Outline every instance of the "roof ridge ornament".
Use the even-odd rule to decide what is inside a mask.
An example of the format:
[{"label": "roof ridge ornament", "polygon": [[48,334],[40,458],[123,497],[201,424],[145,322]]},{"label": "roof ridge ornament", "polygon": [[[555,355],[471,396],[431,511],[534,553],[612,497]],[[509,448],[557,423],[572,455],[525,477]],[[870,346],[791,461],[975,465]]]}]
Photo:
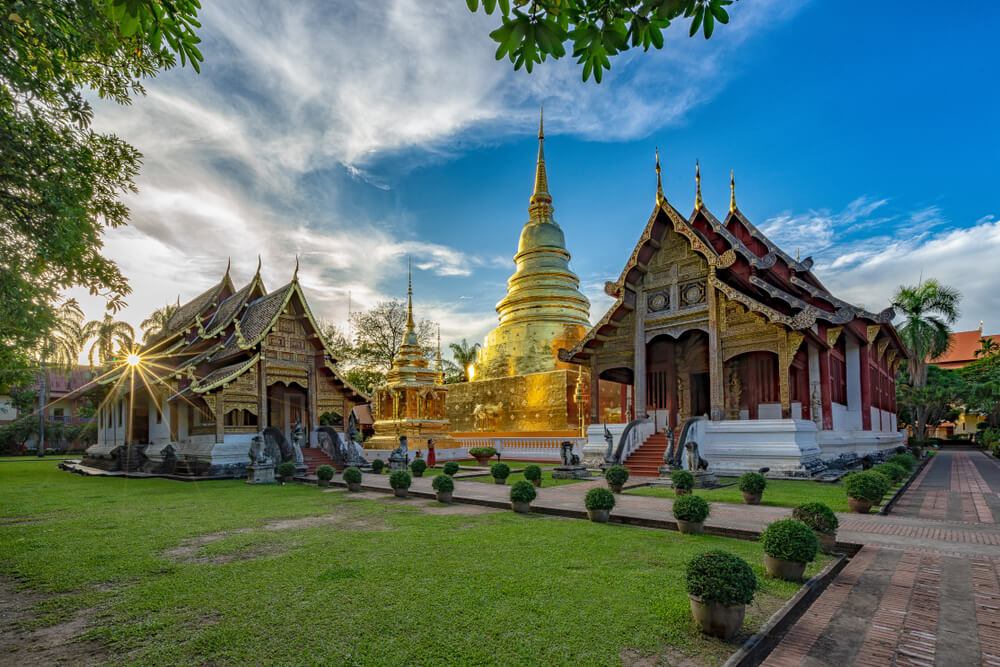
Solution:
[{"label": "roof ridge ornament", "polygon": [[731,192],[730,209],[730,213],[735,213],[737,208],[735,194],[735,186],[734,169],[731,169],[731,175],[730,186]]},{"label": "roof ridge ornament", "polygon": [[703,207],[703,202],[701,192],[701,188],[700,165],[698,160],[696,158],[696,192],[695,209],[700,211]]},{"label": "roof ridge ornament", "polygon": [[296,259],[295,268],[292,279],[292,282],[297,282],[298,278],[299,266],[299,258],[298,254],[296,254],[295,259]]},{"label": "roof ridge ornament", "polygon": [[261,270],[262,266],[262,259],[260,254],[258,254],[258,265],[255,273],[255,277],[259,277],[260,275]]},{"label": "roof ridge ornament", "polygon": [[663,204],[666,200],[663,192],[661,176],[661,169],[658,150],[656,146],[655,153],[655,169],[657,181],[656,197],[655,200],[658,206]]}]

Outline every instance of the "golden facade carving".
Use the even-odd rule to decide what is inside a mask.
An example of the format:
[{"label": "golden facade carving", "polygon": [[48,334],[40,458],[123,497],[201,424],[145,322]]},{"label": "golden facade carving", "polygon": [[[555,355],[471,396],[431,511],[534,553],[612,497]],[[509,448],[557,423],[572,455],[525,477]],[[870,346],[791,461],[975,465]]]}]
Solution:
[{"label": "golden facade carving", "polygon": [[832,327],[827,329],[827,342],[829,347],[833,348],[842,332],[842,328],[838,327]]},{"label": "golden facade carving", "polygon": [[888,338],[884,338],[878,343],[877,350],[877,355],[876,359],[880,362],[884,354],[890,343],[890,341]]},{"label": "golden facade carving", "polygon": [[529,431],[561,431],[578,429],[579,419],[577,407],[572,399],[578,371],[555,370],[546,372],[448,385],[447,416],[454,432],[495,431],[506,432]]},{"label": "golden facade carving", "polygon": [[867,342],[870,344],[874,342],[877,336],[881,329],[880,325],[868,325],[866,330],[867,336]]}]

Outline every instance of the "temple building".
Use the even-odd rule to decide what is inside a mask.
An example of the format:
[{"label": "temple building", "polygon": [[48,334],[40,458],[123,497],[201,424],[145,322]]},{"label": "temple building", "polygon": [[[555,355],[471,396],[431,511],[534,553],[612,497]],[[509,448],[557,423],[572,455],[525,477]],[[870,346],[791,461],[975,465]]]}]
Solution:
[{"label": "temple building", "polygon": [[428,459],[432,450],[453,449],[459,445],[449,434],[450,425],[445,410],[448,388],[444,386],[439,339],[436,368],[431,369],[417,338],[413,314],[411,277],[409,281],[406,328],[403,340],[386,377],[386,384],[375,390],[373,397],[374,436],[366,443],[366,448],[372,450],[391,450],[397,448],[400,436],[407,436],[409,450],[428,451]]},{"label": "temple building", "polygon": [[[776,474],[805,475],[822,465],[821,460],[895,447],[905,439],[896,426],[895,370],[907,353],[891,323],[893,310],[871,313],[834,297],[811,271],[813,260],[793,258],[775,245],[746,218],[737,205],[732,177],[729,212],[720,222],[701,199],[700,170],[696,169],[696,198],[693,212],[685,217],[664,197],[657,155],[657,189],[654,209],[619,277],[605,286],[616,302],[577,344],[560,352],[560,359],[590,370],[591,392],[589,441],[584,450],[587,462],[597,462],[604,448],[596,382],[601,378],[629,385],[632,418],[651,418],[654,431],[678,430],[689,418],[703,416],[690,433],[718,472],[737,472],[767,465]],[[634,472],[655,475],[655,469]]]},{"label": "temple building", "polygon": [[236,290],[228,270],[217,284],[177,309],[163,328],[135,353],[133,364],[124,364],[99,380],[110,387],[109,397],[98,412],[98,442],[87,450],[85,463],[111,469],[123,468],[204,476],[244,476],[252,437],[271,426],[290,442],[298,425],[303,430],[303,446],[315,444],[320,415],[330,412],[344,423],[355,405],[367,403],[367,396],[352,386],[337,372],[337,361],[310,310],[298,280],[298,265],[290,282],[271,292],[266,290],[258,270],[248,284]]}]

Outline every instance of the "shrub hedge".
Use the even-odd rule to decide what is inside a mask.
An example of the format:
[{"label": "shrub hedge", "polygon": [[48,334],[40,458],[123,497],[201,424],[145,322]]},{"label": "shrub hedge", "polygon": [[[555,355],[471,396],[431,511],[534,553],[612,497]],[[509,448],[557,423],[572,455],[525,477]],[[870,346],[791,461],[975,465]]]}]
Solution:
[{"label": "shrub hedge", "polygon": [[534,485],[525,480],[520,480],[511,485],[510,496],[511,502],[519,502],[530,503],[535,499],[537,494]]},{"label": "shrub hedge", "polygon": [[614,494],[608,489],[603,487],[591,488],[586,494],[584,503],[587,510],[612,510],[616,503]]},{"label": "shrub hedge", "polygon": [[865,471],[852,473],[844,477],[843,486],[847,496],[860,500],[864,500],[874,503],[878,503],[890,487],[885,477],[873,471]]},{"label": "shrub hedge", "polygon": [[316,475],[319,480],[328,481],[332,479],[334,475],[335,471],[333,467],[329,465],[320,465],[316,470]]},{"label": "shrub hedge", "polygon": [[537,480],[541,479],[542,475],[541,468],[537,465],[532,464],[525,467],[523,471],[523,475],[526,480]]},{"label": "shrub hedge", "polygon": [[690,494],[686,494],[675,499],[672,510],[674,517],[680,520],[697,523],[703,522],[710,515],[710,508],[709,504],[703,497]]},{"label": "shrub hedge", "polygon": [[684,490],[692,490],[694,486],[695,480],[694,475],[685,470],[674,470],[670,475],[672,484],[675,489]]},{"label": "shrub hedge", "polygon": [[432,486],[435,491],[442,492],[450,492],[454,490],[454,481],[449,475],[436,475],[432,482]]},{"label": "shrub hedge", "polygon": [[686,568],[686,587],[689,594],[707,603],[717,603],[728,606],[750,605],[759,586],[755,575],[750,565],[740,557],[722,550],[712,550],[705,553],[697,555],[688,562]]},{"label": "shrub hedge", "polygon": [[497,463],[492,466],[490,470],[492,476],[496,479],[506,479],[510,474],[510,468],[507,464],[503,463]]},{"label": "shrub hedge", "polygon": [[282,463],[277,466],[276,471],[279,476],[286,477],[290,477],[295,475],[296,469],[295,462],[287,461]]},{"label": "shrub hedge", "polygon": [[384,468],[385,464],[380,458],[376,458],[372,463],[372,468],[375,473],[380,473],[383,468]]},{"label": "shrub hedge", "polygon": [[608,483],[614,485],[622,485],[629,479],[629,471],[623,466],[619,465],[615,465],[608,468],[605,473],[605,478]]},{"label": "shrub hedge", "polygon": [[762,474],[755,472],[748,472],[739,477],[739,491],[753,495],[762,494],[766,486],[766,480]]},{"label": "shrub hedge", "polygon": [[417,458],[410,464],[410,468],[412,472],[417,474],[421,474],[426,470],[428,466],[426,462],[423,458]]},{"label": "shrub hedge", "polygon": [[348,467],[343,472],[342,477],[346,483],[353,484],[361,483],[362,479],[362,472],[356,467]]},{"label": "shrub hedge", "polygon": [[897,484],[907,477],[909,476],[909,470],[897,463],[886,462],[876,466],[873,469],[877,472],[884,473],[889,478],[893,485]]},{"label": "shrub hedge", "polygon": [[760,536],[760,542],[765,553],[772,557],[799,563],[808,563],[815,559],[818,549],[818,541],[814,531],[803,522],[792,519],[783,519],[775,522],[767,526]]},{"label": "shrub hedge", "polygon": [[412,483],[412,479],[409,473],[404,470],[396,470],[391,473],[389,477],[389,482],[392,489],[408,489]]},{"label": "shrub hedge", "polygon": [[908,471],[912,472],[917,463],[916,457],[910,453],[903,453],[899,454],[896,454],[889,458],[887,462],[890,463],[894,463],[903,466]]},{"label": "shrub hedge", "polygon": [[452,476],[459,471],[460,467],[458,463],[453,461],[448,461],[443,466],[443,471],[445,475]]},{"label": "shrub hedge", "polygon": [[795,519],[803,522],[814,531],[821,534],[828,535],[834,534],[839,526],[839,522],[833,510],[823,503],[815,502],[799,504],[793,511],[793,516]]},{"label": "shrub hedge", "polygon": [[469,453],[472,457],[481,456],[486,456],[491,457],[496,455],[497,451],[494,447],[488,446],[486,447],[478,447],[470,448]]}]

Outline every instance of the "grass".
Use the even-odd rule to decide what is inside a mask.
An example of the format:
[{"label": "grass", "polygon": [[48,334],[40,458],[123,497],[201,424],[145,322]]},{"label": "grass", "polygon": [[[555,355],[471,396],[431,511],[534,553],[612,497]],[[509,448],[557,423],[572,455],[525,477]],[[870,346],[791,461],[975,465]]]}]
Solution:
[{"label": "grass", "polygon": [[[521,467],[532,464],[537,465],[542,468],[551,468],[560,465],[558,462],[542,462],[530,460],[510,459],[503,458],[501,461],[513,467]],[[479,466],[478,462],[474,460],[468,461],[458,461],[460,466],[478,467]],[[491,465],[497,462],[496,459],[491,459],[488,465]]]},{"label": "grass", "polygon": [[[574,479],[552,479],[552,471],[542,468],[542,487],[549,487],[575,483],[584,480]],[[481,477],[461,478],[465,481],[472,481],[491,484],[495,483],[493,477],[487,473]],[[523,473],[511,473],[505,482],[508,486],[525,479]],[[593,479],[599,479],[596,475]]]},{"label": "grass", "polygon": [[[761,500],[762,505],[793,507],[804,502],[821,502],[838,512],[849,512],[845,491],[839,483],[834,484],[809,481],[777,480],[769,479]],[[700,495],[711,501],[743,504],[743,497],[736,483],[738,479],[719,477],[719,484],[733,484],[724,488],[694,490],[696,495]],[[663,487],[642,487],[625,491],[629,494],[669,498],[674,498],[674,489]],[[886,499],[892,496],[887,494]]]},{"label": "grass", "polygon": [[[88,478],[37,465],[13,463],[0,467],[0,574],[52,595],[35,608],[35,624],[52,624],[81,614],[92,623],[85,637],[101,642],[110,652],[107,661],[125,664],[217,664],[260,663],[438,664],[507,663],[617,665],[625,648],[633,655],[694,660],[696,664],[720,664],[739,646],[703,636],[691,620],[683,582],[684,564],[694,555],[710,548],[726,548],[751,562],[764,587],[748,610],[742,640],[797,590],[797,585],[765,578],[758,543],[504,512],[447,514],[432,501],[321,491],[312,485],[250,486],[239,480],[183,483],[159,479]],[[825,557],[808,567],[811,576],[828,562]]]}]

